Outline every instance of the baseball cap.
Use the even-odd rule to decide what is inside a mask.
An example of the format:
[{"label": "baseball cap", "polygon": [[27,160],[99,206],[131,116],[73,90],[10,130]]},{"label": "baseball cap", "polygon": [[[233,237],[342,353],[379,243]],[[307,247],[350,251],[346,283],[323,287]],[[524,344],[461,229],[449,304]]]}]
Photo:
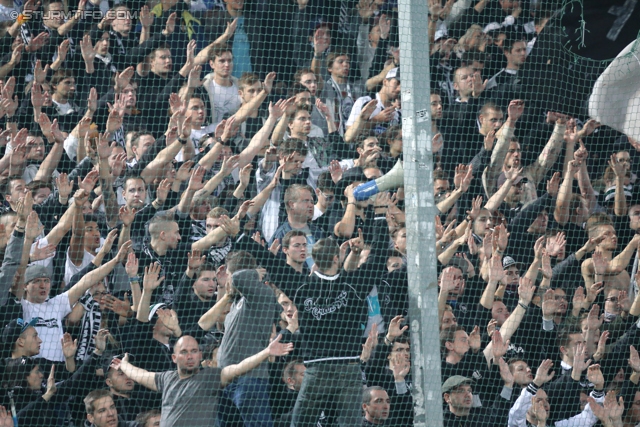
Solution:
[{"label": "baseball cap", "polygon": [[515,259],[509,256],[504,256],[502,262],[504,270],[505,269],[509,267],[514,265],[519,268],[519,263],[516,262]]},{"label": "baseball cap", "polygon": [[27,322],[21,318],[15,319],[5,326],[2,333],[2,341],[6,346],[11,346],[15,343],[22,333],[24,333],[29,327],[33,327],[38,323],[38,318],[36,317]]},{"label": "baseball cap", "polygon": [[24,282],[28,283],[36,279],[41,278],[46,278],[50,279],[51,277],[50,273],[44,266],[38,265],[32,265],[27,268],[25,273]]},{"label": "baseball cap", "polygon": [[386,75],[386,79],[396,79],[399,81],[401,81],[400,76],[400,72],[399,67],[396,67],[392,69],[388,71],[388,72]]},{"label": "baseball cap", "polygon": [[443,383],[442,388],[442,393],[447,393],[452,390],[462,385],[467,384],[472,384],[475,382],[470,378],[458,375],[454,375],[449,378]]},{"label": "baseball cap", "polygon": [[[500,188],[506,181],[506,177],[503,171],[499,176],[497,182],[497,188]],[[522,180],[526,178],[521,175],[520,175],[513,181],[513,185],[515,185],[522,181]]]},{"label": "baseball cap", "polygon": [[157,303],[159,304],[154,304],[154,305],[150,307],[149,316],[149,321],[151,321],[156,313],[159,309],[167,308],[167,305],[163,303]]}]

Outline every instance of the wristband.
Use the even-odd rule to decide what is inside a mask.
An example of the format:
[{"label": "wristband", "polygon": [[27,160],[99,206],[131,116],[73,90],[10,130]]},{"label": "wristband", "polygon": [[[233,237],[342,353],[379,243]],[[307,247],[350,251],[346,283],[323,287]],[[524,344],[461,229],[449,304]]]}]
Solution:
[{"label": "wristband", "polygon": [[139,283],[139,276],[133,276],[135,277],[130,277],[129,280],[130,283]]},{"label": "wristband", "polygon": [[526,311],[527,311],[529,307],[520,302],[517,304],[524,309]]},{"label": "wristband", "polygon": [[189,141],[186,139],[178,138],[178,141],[183,145],[187,145],[185,144]]}]

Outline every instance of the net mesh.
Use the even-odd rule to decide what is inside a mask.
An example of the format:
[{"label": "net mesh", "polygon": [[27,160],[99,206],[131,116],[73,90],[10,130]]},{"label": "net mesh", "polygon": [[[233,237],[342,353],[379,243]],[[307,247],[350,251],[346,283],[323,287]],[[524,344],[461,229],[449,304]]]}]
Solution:
[{"label": "net mesh", "polygon": [[[636,282],[640,221],[638,100],[640,7],[635,0],[418,0],[260,0],[66,1],[0,0],[0,191],[3,196],[0,217],[1,426],[7,426],[370,426],[636,426],[640,421],[637,409],[640,374],[640,300]],[[416,164],[433,178],[424,183],[404,172],[403,122],[409,163],[417,150],[433,156],[433,165]],[[410,293],[409,275],[438,277],[438,292],[426,285]],[[411,336],[432,327],[433,338],[411,349]],[[435,203],[412,214],[416,198],[432,194]],[[410,306],[438,314],[439,326],[422,323],[426,317]],[[416,261],[427,253],[437,259],[437,269]],[[429,67],[415,67],[413,61],[428,55]],[[430,92],[414,90],[429,81]]]}]

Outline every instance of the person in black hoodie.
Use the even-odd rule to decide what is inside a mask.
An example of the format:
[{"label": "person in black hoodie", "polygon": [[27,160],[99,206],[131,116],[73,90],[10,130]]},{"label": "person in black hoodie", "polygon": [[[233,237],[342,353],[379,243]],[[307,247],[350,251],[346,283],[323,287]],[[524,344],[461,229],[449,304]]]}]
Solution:
[{"label": "person in black hoodie", "polygon": [[[365,227],[365,242],[371,243],[372,248],[367,261],[353,272],[351,266],[345,265],[346,272],[340,270],[340,249],[333,239],[321,239],[314,245],[313,258],[317,269],[303,284],[283,286],[283,290],[299,308],[299,317],[302,351],[307,369],[292,415],[292,426],[314,426],[321,409],[326,407],[330,398],[334,401],[339,422],[343,425],[357,425],[361,419],[362,377],[360,363],[362,328],[367,322],[367,299],[372,287],[371,278],[380,274],[385,269],[384,257],[388,246],[387,225],[384,217],[375,218],[370,206],[366,211],[369,227]],[[359,255],[360,250],[355,243],[351,245],[354,254]],[[357,264],[360,256],[352,257]]]}]

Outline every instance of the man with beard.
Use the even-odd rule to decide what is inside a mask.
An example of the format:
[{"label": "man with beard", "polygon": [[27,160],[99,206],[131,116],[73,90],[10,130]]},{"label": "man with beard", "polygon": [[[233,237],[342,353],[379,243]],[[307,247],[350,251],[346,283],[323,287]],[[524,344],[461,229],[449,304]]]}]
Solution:
[{"label": "man with beard", "polygon": [[399,68],[394,68],[388,72],[382,83],[382,87],[375,97],[377,102],[375,108],[371,114],[367,117],[362,118],[360,113],[364,108],[373,99],[369,96],[364,96],[357,99],[352,109],[346,125],[346,131],[344,136],[345,142],[352,142],[361,133],[372,130],[377,134],[383,133],[388,127],[399,124],[401,114],[396,105],[401,89],[400,72]]}]

